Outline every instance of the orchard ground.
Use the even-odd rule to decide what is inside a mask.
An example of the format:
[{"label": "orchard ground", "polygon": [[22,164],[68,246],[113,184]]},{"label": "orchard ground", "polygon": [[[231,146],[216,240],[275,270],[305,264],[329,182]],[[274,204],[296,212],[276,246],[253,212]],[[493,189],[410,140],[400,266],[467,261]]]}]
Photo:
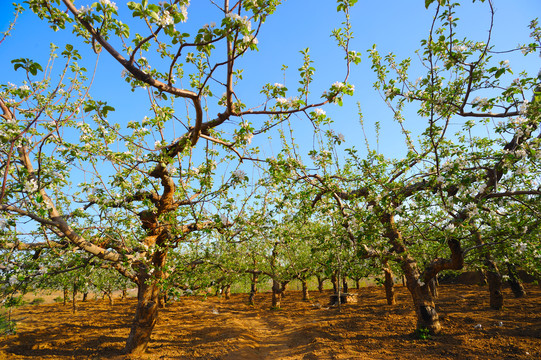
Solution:
[{"label": "orchard ground", "polygon": [[[490,310],[488,304],[488,290],[486,286],[453,284],[439,286],[438,308],[444,329],[440,335],[422,341],[413,332],[416,318],[412,308],[410,295],[403,286],[397,285],[397,305],[390,306],[385,303],[384,287],[365,287],[350,292],[358,292],[358,303],[343,305],[341,310],[328,306],[330,291],[311,292],[311,301],[302,301],[300,291],[288,291],[279,310],[270,310],[270,293],[258,293],[255,306],[247,305],[247,294],[233,294],[230,300],[212,296],[198,296],[184,297],[161,310],[148,352],[143,359],[301,359],[541,359],[541,287],[537,285],[526,285],[527,297],[516,300],[509,289],[505,289],[505,305],[502,311]],[[70,307],[58,303],[24,306],[15,310],[14,317],[17,321],[17,334],[0,338],[0,359],[128,359],[122,352],[136,304],[134,297],[123,300],[117,299],[112,307],[107,300],[91,300],[79,304],[79,311],[74,314]]]}]

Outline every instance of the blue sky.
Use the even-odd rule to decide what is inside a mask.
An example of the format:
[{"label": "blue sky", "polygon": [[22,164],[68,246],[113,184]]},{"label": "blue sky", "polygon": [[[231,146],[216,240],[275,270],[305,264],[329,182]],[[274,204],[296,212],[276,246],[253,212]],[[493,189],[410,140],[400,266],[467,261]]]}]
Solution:
[{"label": "blue sky", "polygon": [[[366,50],[376,44],[379,51],[383,54],[393,51],[399,58],[412,57],[414,65],[417,59],[414,52],[419,46],[419,41],[427,36],[433,13],[433,7],[426,11],[423,0],[408,0],[370,1],[360,0],[352,10],[351,19],[355,36],[350,48],[362,52],[362,63],[354,68],[349,81],[356,86],[355,95],[344,102],[344,106],[328,105],[324,109],[335,121],[334,129],[346,137],[345,146],[364,147],[364,140],[358,120],[357,101],[362,109],[369,136],[373,136],[372,124],[379,120],[382,126],[379,150],[391,157],[404,150],[403,142],[397,125],[392,121],[392,115],[372,85],[375,79]],[[259,36],[259,52],[253,52],[244,57],[238,64],[244,68],[244,83],[238,91],[248,95],[255,103],[262,84],[267,83],[283,82],[283,75],[280,69],[282,64],[288,65],[286,84],[292,89],[296,88],[297,75],[296,70],[301,64],[302,58],[298,51],[309,46],[316,69],[313,93],[317,94],[330,86],[333,82],[342,80],[345,74],[341,54],[329,36],[332,29],[338,27],[343,19],[336,11],[336,2],[327,0],[288,0],[268,19]],[[86,47],[68,31],[52,32],[35,16],[28,12],[21,16],[11,36],[0,45],[0,83],[20,83],[22,73],[13,73],[10,59],[26,57],[45,63],[49,50],[49,43],[54,42],[61,48],[67,43],[72,43],[82,50]],[[121,68],[106,53],[102,53],[98,66],[98,73],[91,92],[94,98],[107,100],[116,110],[113,120],[118,122],[143,118],[149,106],[143,100],[144,92],[132,93],[120,77]],[[513,48],[518,42],[529,42],[527,24],[531,19],[541,14],[541,0],[494,0],[496,10],[495,25],[493,36],[495,45],[502,50]],[[459,30],[462,34],[480,41],[485,40],[488,27],[489,17],[486,4],[464,2],[460,15],[462,26]],[[199,26],[217,19],[210,19],[208,9],[194,0],[189,9],[189,22],[184,26]],[[541,66],[539,58],[534,55],[525,59],[521,56],[508,56],[514,70],[525,70],[535,75]],[[11,18],[12,10],[11,1],[0,1],[0,30],[4,31]],[[414,131],[423,127],[423,120],[416,117],[412,110],[406,124]],[[303,122],[298,137],[299,141],[312,144],[311,131],[305,131],[307,123]],[[83,51],[87,68],[93,68],[94,55],[87,50]],[[117,1],[121,12],[126,13],[125,1]],[[86,4],[90,2],[83,1],[76,4]],[[273,153],[280,147],[272,148]]]}]

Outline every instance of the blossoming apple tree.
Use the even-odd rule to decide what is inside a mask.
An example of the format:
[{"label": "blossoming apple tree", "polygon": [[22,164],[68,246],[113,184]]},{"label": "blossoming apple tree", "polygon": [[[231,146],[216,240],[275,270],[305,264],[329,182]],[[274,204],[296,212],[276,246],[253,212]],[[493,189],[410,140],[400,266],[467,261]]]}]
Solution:
[{"label": "blossoming apple tree", "polygon": [[[266,18],[272,15],[280,0],[209,1],[209,23],[192,31],[179,31],[179,24],[188,22],[189,0],[160,1],[131,1],[122,9],[110,0],[82,4],[67,0],[42,1],[29,0],[26,6],[56,31],[72,30],[75,35],[71,42],[85,46],[86,53],[70,44],[60,51],[53,49],[50,62],[45,66],[31,59],[13,59],[14,70],[25,73],[22,84],[3,84],[0,92],[2,177],[0,209],[2,220],[2,256],[19,270],[37,268],[14,254],[32,250],[40,257],[40,250],[84,252],[89,264],[106,263],[138,285],[138,304],[126,347],[127,353],[138,354],[145,352],[157,319],[160,285],[168,276],[168,255],[197,231],[218,231],[232,224],[221,221],[216,207],[238,184],[249,180],[238,164],[253,159],[250,143],[254,135],[264,133],[296,113],[310,120],[317,117],[317,108],[329,102],[338,102],[354,90],[347,82],[350,64],[359,61],[358,54],[349,49],[350,32],[348,8],[355,1],[338,0],[338,10],[346,15],[344,28],[333,33],[345,55],[345,75],[322,95],[312,96],[310,92],[315,70],[308,50],[303,51],[303,61],[299,67],[299,88],[295,92],[274,81],[260,88],[262,96],[257,103],[246,103],[235,90],[242,81],[242,70],[236,65],[242,56],[253,56]],[[89,50],[109,56],[123,68],[122,75],[134,94],[147,93],[148,112],[133,120],[113,121],[114,107],[109,99],[94,98],[87,69],[79,63]],[[52,67],[59,56],[65,67],[59,71]],[[10,278],[15,271],[12,267],[5,276]]]}]

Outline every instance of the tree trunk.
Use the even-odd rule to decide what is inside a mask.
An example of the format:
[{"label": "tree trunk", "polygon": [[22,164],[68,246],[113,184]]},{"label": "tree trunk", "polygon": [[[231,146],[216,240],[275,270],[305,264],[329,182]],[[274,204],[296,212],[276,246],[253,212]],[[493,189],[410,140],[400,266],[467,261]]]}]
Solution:
[{"label": "tree trunk", "polygon": [[347,278],[345,275],[342,279],[342,291],[343,293],[347,293],[349,292],[349,288],[347,280]]},{"label": "tree trunk", "polygon": [[515,297],[516,298],[520,298],[525,296],[526,294],[524,287],[517,273],[516,268],[514,264],[508,262],[507,265],[508,272],[509,278],[509,284],[513,293]]},{"label": "tree trunk", "polygon": [[496,310],[502,309],[503,305],[502,279],[502,278],[496,263],[492,260],[486,260],[486,264],[488,268],[486,275],[489,287],[490,297],[490,308]]},{"label": "tree trunk", "polygon": [[84,294],[83,292],[83,296],[82,301],[85,302],[87,301],[88,293],[89,292],[85,292]]},{"label": "tree trunk", "polygon": [[251,284],[251,288],[249,296],[249,305],[254,305],[255,303],[255,297],[257,292],[257,288],[258,276],[255,274],[252,275]]},{"label": "tree trunk", "polygon": [[334,273],[331,276],[331,280],[333,287],[333,291],[336,295],[338,292],[338,280],[336,272],[332,272]]},{"label": "tree trunk", "polygon": [[76,298],[78,289],[77,286],[76,282],[74,282],[73,285],[73,292],[72,305],[72,309],[73,313],[77,312],[77,302]]},{"label": "tree trunk", "polygon": [[428,282],[428,285],[431,293],[433,297],[434,298],[438,298],[437,283],[437,279],[436,277],[432,279]]},{"label": "tree trunk", "polygon": [[279,282],[275,280],[273,280],[272,293],[272,300],[271,309],[279,309],[281,305],[282,291],[282,289]]},{"label": "tree trunk", "polygon": [[303,301],[307,301],[309,300],[309,296],[308,287],[306,279],[301,279],[302,289],[302,299]]},{"label": "tree trunk", "polygon": [[69,296],[68,289],[69,288],[65,287],[63,289],[63,305],[66,306],[67,304],[67,303]]},{"label": "tree trunk", "polygon": [[158,297],[158,304],[159,308],[164,308],[166,307],[167,299],[165,294],[160,294]]},{"label": "tree trunk", "polygon": [[121,299],[124,300],[127,298],[127,293],[126,289],[122,289]]},{"label": "tree trunk", "polygon": [[125,352],[131,355],[141,355],[146,351],[154,327],[158,318],[158,301],[159,294],[158,287],[155,281],[148,283],[149,276],[142,269],[139,273],[138,290],[138,302],[134,320],[132,324],[130,333],[126,343]]},{"label": "tree trunk", "polygon": [[318,286],[318,290],[321,294],[323,292],[324,286],[324,282],[326,279],[322,277],[318,276],[317,275]]},{"label": "tree trunk", "polygon": [[360,278],[355,278],[355,286],[358,291],[360,288]]},{"label": "tree trunk", "polygon": [[384,267],[384,271],[385,279],[384,284],[386,295],[387,304],[390,305],[395,305],[396,302],[395,297],[394,283],[392,270],[388,267]]},{"label": "tree trunk", "polygon": [[226,300],[229,300],[231,296],[231,284],[228,284],[223,287],[223,293],[225,297]]},{"label": "tree trunk", "polygon": [[105,292],[105,294],[109,300],[109,305],[112,306],[114,305],[114,298],[113,293],[111,289],[107,289]]},{"label": "tree trunk", "polygon": [[436,311],[434,302],[428,286],[427,284],[420,285],[420,283],[414,278],[412,282],[409,276],[407,279],[407,286],[412,296],[417,317],[417,330],[426,329],[432,334],[438,334],[441,330],[441,326],[438,315]]},{"label": "tree trunk", "polygon": [[283,298],[287,297],[286,296],[286,289],[289,282],[290,281],[282,281],[280,285],[281,285],[280,291],[282,299]]}]

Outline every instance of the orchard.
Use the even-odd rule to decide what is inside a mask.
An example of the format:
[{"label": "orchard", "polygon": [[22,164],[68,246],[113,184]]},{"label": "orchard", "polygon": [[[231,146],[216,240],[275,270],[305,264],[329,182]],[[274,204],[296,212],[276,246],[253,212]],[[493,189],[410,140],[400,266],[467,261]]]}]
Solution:
[{"label": "orchard", "polygon": [[[248,317],[255,308],[279,315],[294,302],[314,311],[325,309],[336,319],[366,312],[364,292],[383,284],[382,301],[370,301],[370,312],[409,310],[407,324],[400,335],[428,341],[449,336],[447,311],[439,312],[449,302],[449,293],[473,290],[443,280],[458,279],[462,272],[481,274],[476,296],[486,299],[484,309],[498,315],[514,306],[540,306],[538,283],[541,275],[541,136],[539,128],[541,117],[541,27],[532,14],[541,9],[535,1],[522,0],[511,6],[500,0],[460,1],[416,0],[402,17],[399,10],[350,0],[315,1],[309,5],[276,0],[164,1],[95,2],[64,0],[30,0],[8,6],[0,44],[0,161],[0,329],[6,343],[25,333],[17,327],[17,310],[50,305],[22,305],[29,294],[60,293],[68,321],[81,322],[89,312],[88,294],[108,297],[109,320],[123,318],[123,346],[115,354],[137,358],[153,349],[153,332],[179,313],[188,328],[193,320],[182,306],[217,296],[221,304],[245,302],[236,310]],[[528,338],[534,346],[523,355],[541,356],[541,330],[537,316]],[[98,345],[91,356],[105,356],[112,350]],[[129,300],[130,294],[137,299],[131,308],[120,304]],[[380,36],[388,15],[389,36]],[[238,352],[228,358],[257,358]],[[291,353],[274,358],[296,358]],[[341,346],[338,337],[330,348]],[[215,315],[226,310],[213,308]]]}]

